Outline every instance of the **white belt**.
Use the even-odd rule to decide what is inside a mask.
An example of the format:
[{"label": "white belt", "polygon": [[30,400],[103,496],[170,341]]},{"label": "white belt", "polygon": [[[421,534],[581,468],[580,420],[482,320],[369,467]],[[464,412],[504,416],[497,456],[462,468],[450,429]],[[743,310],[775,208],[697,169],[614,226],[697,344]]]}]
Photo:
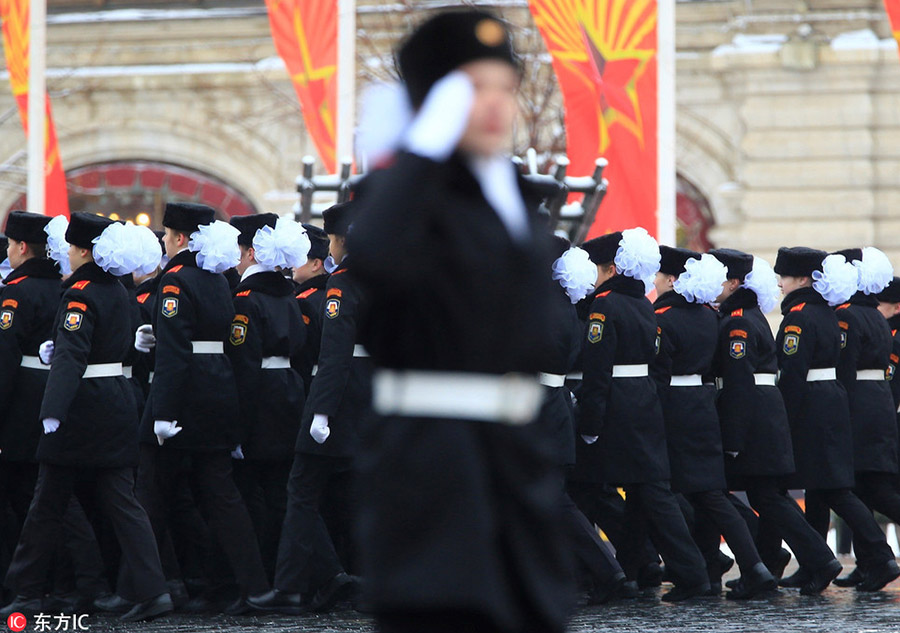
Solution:
[{"label": "white belt", "polygon": [[82,377],[86,379],[123,376],[123,365],[120,363],[113,363],[91,364],[87,365]]},{"label": "white belt", "polygon": [[265,370],[268,369],[291,369],[291,363],[289,357],[266,357],[262,359],[261,368]]},{"label": "white belt", "polygon": [[318,366],[317,364],[313,366],[311,372],[311,376],[315,376],[317,374],[318,370]]},{"label": "white belt", "polygon": [[566,376],[567,381],[568,380],[583,380],[583,372],[572,372],[568,374]]},{"label": "white belt", "polygon": [[517,374],[500,375],[460,372],[379,370],[373,378],[373,403],[375,411],[382,415],[396,415],[412,417],[428,417],[484,421],[515,425],[522,425],[532,422],[537,414],[543,398],[543,389],[533,377]]},{"label": "white belt", "polygon": [[776,378],[776,374],[772,373],[759,373],[754,375],[754,381],[757,386],[776,386],[777,382]]},{"label": "white belt", "polygon": [[368,352],[363,345],[358,345],[354,345],[353,356],[359,358],[370,357]]},{"label": "white belt", "polygon": [[50,365],[46,365],[42,363],[39,357],[35,356],[24,356],[23,354],[21,361],[20,366],[26,368],[42,370],[46,371],[50,370]]},{"label": "white belt", "polygon": [[885,370],[869,369],[867,370],[859,370],[856,374],[856,379],[859,381],[885,381]]},{"label": "white belt", "polygon": [[692,375],[673,375],[670,379],[670,386],[679,387],[690,387],[701,386],[703,385],[702,376],[698,374]]},{"label": "white belt", "polygon": [[123,366],[122,370],[122,374],[128,379],[131,379],[133,376],[133,367],[131,366]]},{"label": "white belt", "polygon": [[192,351],[195,354],[224,354],[224,347],[223,342],[219,341],[191,341]]},{"label": "white belt", "polygon": [[612,370],[612,378],[628,378],[645,377],[649,375],[649,366],[646,364],[638,364],[636,365],[615,365]]},{"label": "white belt", "polygon": [[539,381],[542,385],[553,388],[563,387],[565,385],[566,375],[562,374],[553,374],[541,372],[539,375]]},{"label": "white belt", "polygon": [[148,377],[148,384],[153,382],[154,377],[155,373],[154,371],[150,371]]},{"label": "white belt", "polygon": [[809,369],[807,376],[807,382],[829,381],[836,380],[836,369],[832,367],[832,368]]}]

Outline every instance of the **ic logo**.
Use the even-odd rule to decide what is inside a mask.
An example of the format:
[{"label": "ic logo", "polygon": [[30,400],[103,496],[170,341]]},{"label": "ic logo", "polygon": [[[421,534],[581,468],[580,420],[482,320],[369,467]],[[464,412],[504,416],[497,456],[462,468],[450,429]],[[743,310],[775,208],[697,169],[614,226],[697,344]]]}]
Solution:
[{"label": "ic logo", "polygon": [[16,632],[21,632],[27,627],[27,619],[22,613],[16,612],[9,615],[7,623],[9,629]]}]

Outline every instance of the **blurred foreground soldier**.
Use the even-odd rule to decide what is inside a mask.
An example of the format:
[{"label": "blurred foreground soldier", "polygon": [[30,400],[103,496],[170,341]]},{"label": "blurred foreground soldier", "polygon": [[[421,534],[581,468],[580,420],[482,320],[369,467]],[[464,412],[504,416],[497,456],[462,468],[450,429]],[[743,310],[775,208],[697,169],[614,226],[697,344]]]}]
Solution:
[{"label": "blurred foreground soldier", "polygon": [[559,282],[560,288],[554,288],[555,299],[560,316],[546,334],[554,343],[554,357],[539,377],[546,390],[539,423],[545,425],[555,441],[564,506],[564,520],[579,567],[587,572],[589,597],[588,604],[601,604],[620,597],[626,578],[619,564],[592,524],[565,491],[565,472],[575,465],[575,421],[571,394],[565,386],[566,376],[576,368],[580,359],[584,327],[576,312],[575,304],[593,291],[597,276],[597,269],[585,251],[576,247],[569,248],[568,239],[553,236],[556,258],[553,264],[553,278]]},{"label": "blurred foreground soldier", "polygon": [[719,386],[717,406],[721,426],[728,489],[746,491],[749,502],[759,516],[758,550],[763,561],[776,578],[780,578],[791,554],[781,549],[782,539],[788,544],[802,566],[809,569],[822,569],[836,560],[824,538],[811,527],[796,501],[787,494],[787,478],[795,472],[790,428],[782,396],[776,385],[778,364],[774,337],[765,315],[777,306],[780,293],[776,276],[768,262],[744,252],[731,249],[718,249],[710,252],[727,267],[727,279],[717,300],[719,307],[718,347],[716,364]]},{"label": "blurred foreground soldier", "polygon": [[[323,212],[325,230],[331,241],[331,253],[338,265],[327,284],[319,366],[303,411],[301,431],[296,439],[295,454],[288,485],[288,506],[281,534],[273,591],[249,602],[252,607],[293,614],[306,610],[328,611],[339,601],[352,596],[357,587],[357,579],[346,572],[322,515],[323,504],[349,492],[358,452],[360,436],[368,419],[371,399],[371,366],[365,350],[359,343],[359,322],[365,303],[359,282],[355,277],[345,246],[347,232],[353,219],[355,203],[341,203]],[[354,520],[344,502],[344,524],[349,525]]]},{"label": "blurred foreground soldier", "polygon": [[[898,471],[898,435],[896,408],[887,375],[893,344],[891,329],[879,311],[877,295],[891,282],[893,269],[886,255],[876,248],[868,247],[863,249],[849,249],[838,252],[856,267],[859,277],[856,292],[849,300],[835,309],[841,331],[841,358],[837,368],[838,378],[848,393],[854,452],[855,494],[872,510],[881,513],[894,522],[900,522],[900,493],[895,484]],[[900,575],[900,569],[895,566],[867,580],[859,567],[850,574],[835,581],[837,586],[855,586],[862,590],[876,590]],[[829,517],[826,508],[820,508],[818,521],[827,525]],[[815,509],[807,506],[807,514],[812,518]]]},{"label": "blurred foreground soldier", "polygon": [[133,392],[123,374],[123,362],[131,348],[130,298],[126,289],[118,282],[117,275],[130,274],[128,227],[95,215],[74,214],[66,234],[73,273],[65,283],[65,290],[57,314],[51,366],[40,412],[44,433],[39,443],[37,456],[41,464],[33,500],[6,580],[16,591],[17,599],[2,612],[4,616],[13,611],[33,612],[40,609],[40,596],[56,543],[60,537],[61,519],[73,492],[89,510],[98,506],[112,523],[122,551],[123,565],[128,571],[132,593],[125,595],[135,606],[121,617],[125,622],[151,619],[173,610],[148,517],[133,493],[133,470],[137,463],[137,423]]},{"label": "blurred foreground soldier", "polygon": [[[561,501],[551,438],[536,420],[544,393],[536,377],[553,356],[546,333],[554,321],[549,240],[536,214],[540,199],[531,193],[502,152],[509,144],[517,111],[518,65],[505,24],[487,12],[467,11],[441,13],[422,24],[399,49],[399,68],[415,117],[399,138],[401,147],[391,168],[373,174],[359,197],[361,207],[348,242],[355,269],[371,290],[371,308],[364,325],[365,343],[379,369],[373,382],[375,411],[380,414],[362,458],[363,509],[359,527],[368,601],[382,630],[387,632],[482,631],[499,632],[562,631],[572,603],[567,545],[560,540]],[[380,116],[362,121],[381,130]]]},{"label": "blurred foreground soldier", "polygon": [[280,270],[302,265],[309,249],[309,241],[301,225],[288,218],[279,219],[274,213],[233,217],[230,223],[239,230],[238,243],[241,249],[241,260],[237,267],[242,279],[235,289],[234,306],[235,312],[229,340],[228,353],[234,367],[239,397],[241,416],[238,446],[231,455],[239,461],[235,468],[237,482],[252,517],[267,572],[273,575],[279,537],[286,507],[288,478],[305,399],[304,387],[299,372],[292,367],[292,359],[299,356],[303,348],[306,333],[291,281],[284,277]]},{"label": "blurred foreground soldier", "polygon": [[636,580],[640,561],[636,558],[648,533],[664,561],[675,587],[661,598],[666,601],[680,601],[708,593],[710,589],[705,562],[691,536],[678,503],[670,488],[670,472],[664,420],[656,386],[648,370],[659,352],[660,334],[652,306],[646,297],[650,280],[659,269],[660,253],[656,241],[642,228],[603,235],[582,245],[598,269],[597,289],[590,309],[583,360],[584,378],[579,400],[578,433],[588,450],[582,452],[590,468],[595,469],[604,481],[624,488],[626,495],[625,522],[625,546],[620,558],[629,580]]},{"label": "blurred foreground soldier", "polygon": [[[784,248],[779,249],[775,269],[785,296],[782,305],[783,319],[778,331],[777,344],[781,374],[778,385],[782,393],[791,425],[796,472],[790,488],[805,488],[808,519],[823,537],[828,530],[828,521],[817,520],[815,507],[828,507],[844,520],[853,531],[853,542],[859,569],[871,582],[872,590],[880,589],[885,578],[896,578],[897,564],[882,532],[871,512],[851,491],[854,485],[853,437],[847,393],[837,379],[837,368],[841,352],[841,329],[832,306],[845,302],[857,291],[858,271],[842,256],[802,247]],[[818,569],[802,569],[782,582],[782,586],[800,586],[803,593],[819,593],[841,572],[841,563],[834,561]]]},{"label": "blurred foreground soldier", "polygon": [[311,243],[307,261],[304,265],[293,269],[293,280],[296,285],[296,298],[300,306],[303,320],[307,330],[306,341],[303,352],[298,362],[298,367],[304,382],[306,393],[310,390],[312,378],[316,374],[324,315],[325,291],[329,276],[324,264],[329,252],[329,239],[324,230],[311,224],[303,224]]},{"label": "blurred foreground soldier", "polygon": [[164,242],[169,260],[161,275],[150,337],[155,339],[155,372],[141,429],[142,441],[159,445],[155,460],[141,460],[143,496],[159,516],[153,520],[155,529],[165,529],[165,500],[176,497],[182,471],[186,473],[208,526],[220,545],[239,585],[241,597],[227,608],[228,614],[242,614],[247,608],[243,598],[268,591],[269,586],[249,515],[232,477],[231,453],[238,445],[239,407],[233,369],[224,347],[231,334],[234,307],[228,283],[221,273],[239,263],[238,231],[224,222],[214,222],[214,210],[206,206],[184,203],[168,203],[164,218]]},{"label": "blurred foreground soldier", "polygon": [[716,387],[703,380],[711,375],[718,339],[718,321],[715,311],[706,305],[717,298],[727,277],[727,268],[711,255],[663,246],[661,250],[661,268],[654,281],[659,296],[654,304],[661,337],[660,349],[652,369],[657,382],[665,421],[673,491],[682,494],[695,510],[694,537],[706,560],[712,593],[717,595],[721,590],[721,569],[719,559],[720,534],[724,537],[741,571],[741,581],[725,596],[730,599],[749,599],[763,592],[776,589],[777,583],[760,558],[747,525],[725,494],[726,484],[720,425],[715,405]]}]

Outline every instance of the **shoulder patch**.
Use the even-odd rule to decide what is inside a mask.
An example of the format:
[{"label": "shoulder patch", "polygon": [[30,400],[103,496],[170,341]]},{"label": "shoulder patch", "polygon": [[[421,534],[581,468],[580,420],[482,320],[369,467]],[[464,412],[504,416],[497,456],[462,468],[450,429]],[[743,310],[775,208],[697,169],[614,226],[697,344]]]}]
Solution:
[{"label": "shoulder patch", "polygon": [[729,354],[732,358],[737,359],[743,358],[746,354],[746,342],[744,341],[735,340],[730,342]]},{"label": "shoulder patch", "polygon": [[[248,325],[246,321],[242,322],[236,319],[232,324],[229,341],[233,346],[238,346],[244,343],[246,339],[247,329]],[[235,315],[239,317],[244,315]]]},{"label": "shoulder patch", "polygon": [[662,308],[655,310],[655,314],[663,314],[672,308],[670,307],[672,306],[667,306]]},{"label": "shoulder patch", "polygon": [[5,309],[0,312],[0,330],[4,330],[8,329],[12,325],[14,318],[14,310]]},{"label": "shoulder patch", "polygon": [[313,294],[318,291],[318,288],[310,288],[296,295],[296,299],[305,299],[309,297]]},{"label": "shoulder patch", "polygon": [[251,290],[247,290],[236,293],[235,297],[246,297],[250,295],[251,294]]},{"label": "shoulder patch", "polygon": [[74,331],[79,330],[83,320],[84,314],[80,312],[67,312],[64,319],[64,328],[68,331]]},{"label": "shoulder patch", "polygon": [[84,311],[87,311],[88,308],[86,304],[80,302],[72,301],[68,303],[66,310],[76,309]]},{"label": "shoulder patch", "polygon": [[595,320],[591,320],[588,326],[588,330],[587,339],[589,343],[593,344],[601,342],[604,328],[604,323],[602,320],[596,319]]},{"label": "shoulder patch", "polygon": [[792,333],[801,334],[802,332],[802,328],[798,326],[794,325],[789,325],[785,327],[785,333]]},{"label": "shoulder patch", "polygon": [[738,329],[729,331],[729,338],[741,338],[748,339],[748,333],[744,330]]},{"label": "shoulder patch", "polygon": [[340,306],[340,299],[336,298],[331,298],[326,301],[325,306],[325,314],[328,319],[333,319],[339,316]]},{"label": "shoulder patch", "polygon": [[18,304],[17,300],[13,299],[7,299],[2,302],[2,307],[8,307],[17,308]]},{"label": "shoulder patch", "polygon": [[162,315],[167,318],[174,317],[178,312],[179,299],[175,297],[167,297],[163,299],[162,306]]},{"label": "shoulder patch", "polygon": [[246,315],[240,314],[235,314],[233,321],[245,323],[245,324],[249,323],[249,319]]},{"label": "shoulder patch", "polygon": [[848,330],[849,328],[849,323],[845,321],[839,321],[838,323],[840,328],[843,330]]},{"label": "shoulder patch", "polygon": [[732,311],[730,315],[732,317],[743,317],[743,309],[737,309],[733,311]]},{"label": "shoulder patch", "polygon": [[177,265],[173,267],[166,273],[176,273],[182,269],[184,265]]},{"label": "shoulder patch", "polygon": [[606,318],[604,314],[600,313],[591,313],[589,317],[589,320],[595,320],[605,321]]},{"label": "shoulder patch", "polygon": [[173,285],[165,285],[162,290],[163,294],[169,293],[174,294],[180,294],[181,287]]},{"label": "shoulder patch", "polygon": [[890,357],[890,361],[893,363],[900,363],[900,356],[899,356],[895,354],[891,354]]},{"label": "shoulder patch", "polygon": [[798,351],[800,340],[800,335],[796,333],[790,333],[785,335],[783,343],[783,350],[785,355],[793,355]]},{"label": "shoulder patch", "polygon": [[146,303],[146,302],[150,296],[150,295],[149,291],[148,293],[143,293],[139,295],[138,294],[136,298],[138,302],[138,303],[142,304]]},{"label": "shoulder patch", "polygon": [[73,284],[72,287],[79,290],[83,290],[85,288],[91,283],[90,280],[83,280]]},{"label": "shoulder patch", "polygon": [[342,290],[338,288],[332,288],[327,290],[326,297],[329,298],[334,296],[338,297],[342,297]]},{"label": "shoulder patch", "polygon": [[805,302],[798,304],[790,309],[790,312],[799,312],[803,310],[806,304]]}]

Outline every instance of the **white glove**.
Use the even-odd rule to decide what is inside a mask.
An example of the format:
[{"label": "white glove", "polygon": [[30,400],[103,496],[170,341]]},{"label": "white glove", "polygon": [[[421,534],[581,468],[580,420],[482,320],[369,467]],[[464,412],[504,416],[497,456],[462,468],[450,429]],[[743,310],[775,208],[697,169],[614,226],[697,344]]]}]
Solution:
[{"label": "white glove", "polygon": [[231,453],[231,458],[238,460],[242,460],[245,458],[242,449],[241,445],[238,445]]},{"label": "white glove", "polygon": [[739,454],[739,452],[735,451],[725,451],[725,455],[726,454],[733,458],[737,458],[737,457]]},{"label": "white glove", "polygon": [[315,441],[320,444],[324,443],[331,433],[328,424],[328,416],[323,414],[315,414],[310,429],[310,434]]},{"label": "white glove", "polygon": [[43,430],[44,428],[44,434],[49,434],[57,431],[60,425],[60,420],[53,418],[47,418],[42,420]]},{"label": "white glove", "polygon": [[182,427],[178,427],[177,421],[160,421],[158,420],[154,422],[154,434],[157,436],[159,445],[162,446],[165,440],[173,437],[182,431]]},{"label": "white glove", "polygon": [[586,444],[590,445],[596,442],[597,441],[599,436],[590,436],[582,435],[581,437]]},{"label": "white glove", "polygon": [[474,87],[470,78],[464,71],[457,70],[448,74],[433,85],[425,99],[406,135],[405,142],[406,149],[415,154],[440,162],[444,161],[452,154],[467,128],[474,98]]},{"label": "white glove", "polygon": [[53,340],[47,340],[40,345],[39,350],[39,356],[42,363],[46,365],[50,365],[53,357],[55,346]]},{"label": "white glove", "polygon": [[135,332],[135,341],[134,346],[136,350],[145,353],[149,352],[156,346],[156,339],[153,333],[152,325],[148,324],[144,324],[137,328]]}]

